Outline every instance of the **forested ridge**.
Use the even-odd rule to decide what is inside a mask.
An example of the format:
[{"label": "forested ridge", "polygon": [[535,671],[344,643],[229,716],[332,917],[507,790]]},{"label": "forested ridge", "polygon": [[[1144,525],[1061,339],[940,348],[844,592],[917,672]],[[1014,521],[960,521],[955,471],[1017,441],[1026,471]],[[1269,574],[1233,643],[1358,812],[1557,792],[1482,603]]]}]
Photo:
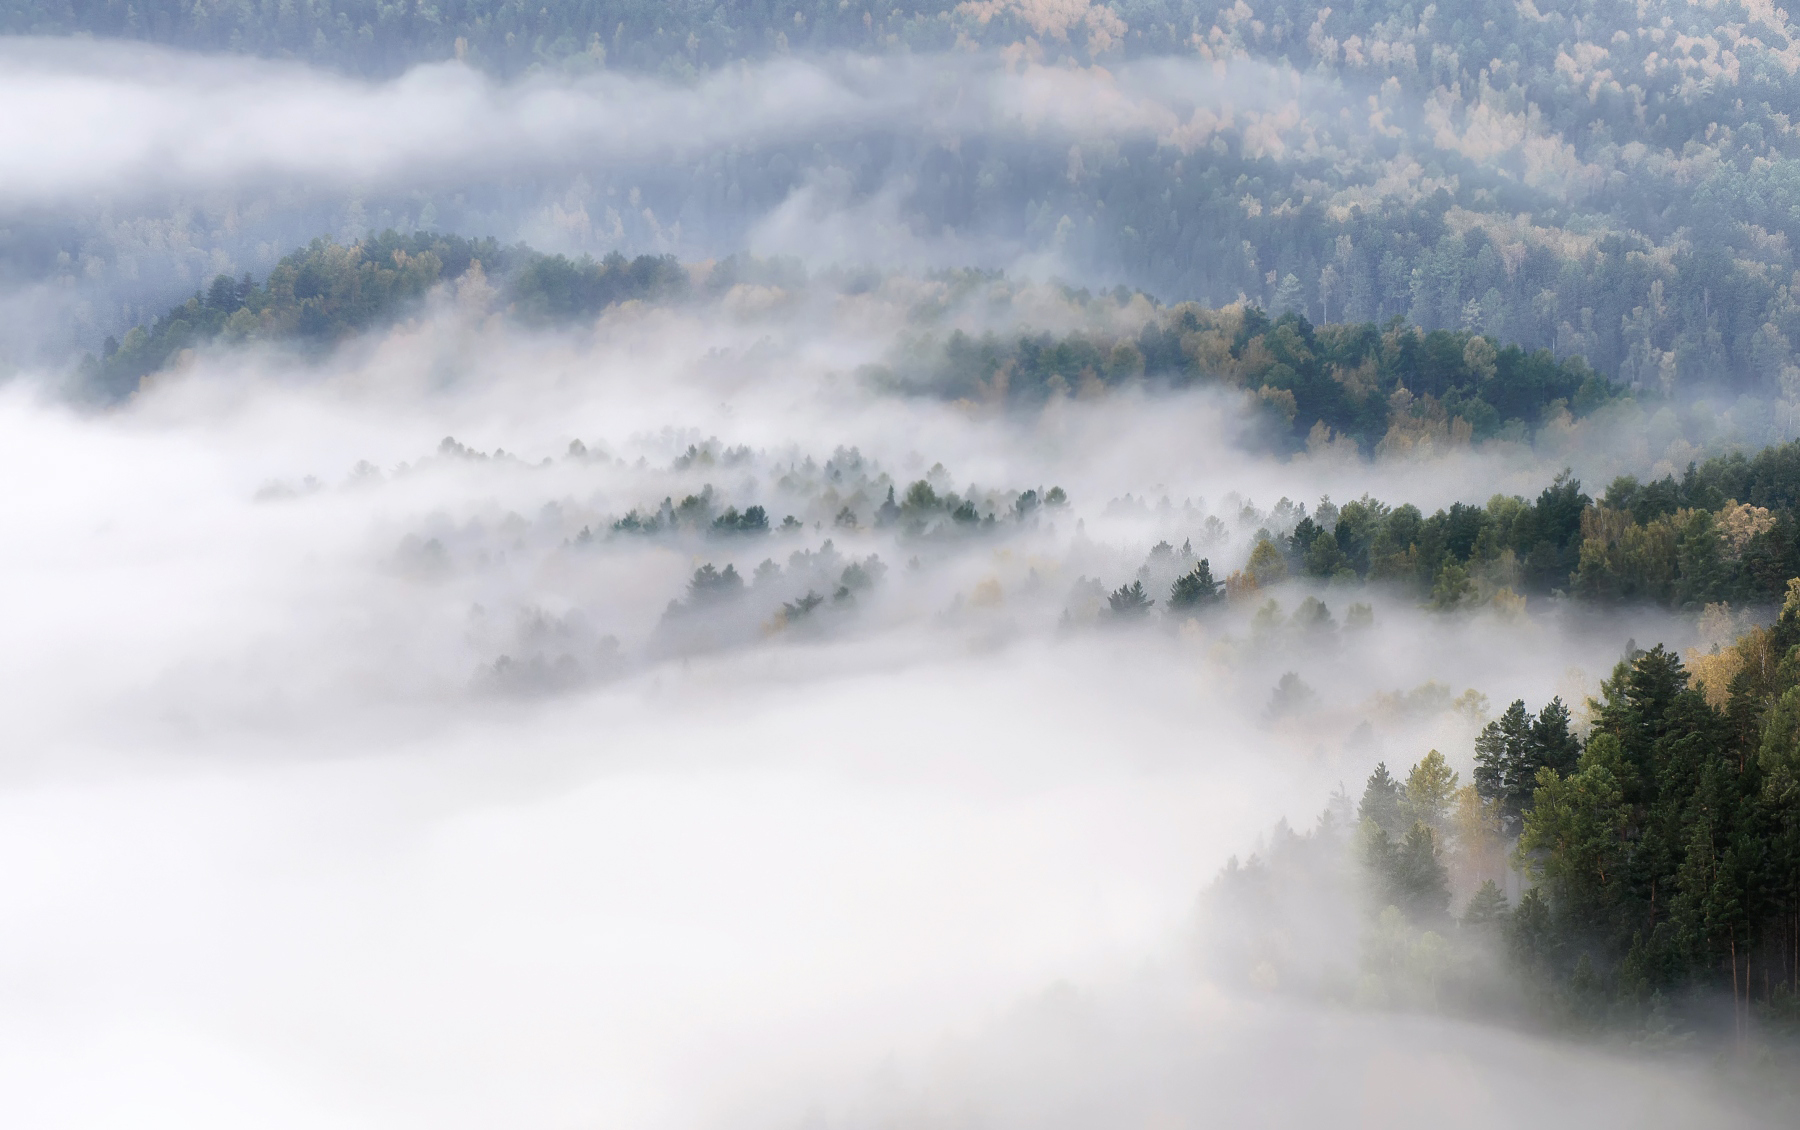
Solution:
[{"label": "forested ridge", "polygon": [[[1025,57],[1119,66],[1141,58],[1276,67],[1276,76],[1246,70],[1242,81],[1284,91],[1281,106],[1191,116],[1175,106],[1181,129],[1075,146],[997,129],[978,129],[952,143],[893,132],[711,152],[679,167],[596,174],[577,205],[597,226],[690,258],[694,248],[668,245],[671,218],[713,255],[740,244],[749,224],[827,170],[864,195],[899,184],[906,221],[922,232],[978,232],[1071,255],[1085,270],[1175,302],[1247,303],[1325,324],[1406,318],[1424,330],[1460,330],[1585,361],[1611,379],[1668,393],[1721,385],[1793,402],[1800,392],[1796,225],[1800,218],[1800,138],[1790,117],[1800,95],[1800,27],[1774,5],[1592,2],[1550,11],[1508,1],[1449,7],[1388,2],[1333,6],[1162,2],[1050,5],[1017,0],[879,8],[793,2],[747,7],[597,3],[538,7],[488,2],[383,5],[359,0],[312,0],[279,6],[168,0],[2,0],[0,28],[13,33],[87,34],[298,58],[367,75],[392,75],[415,63],[460,58],[504,76],[606,67],[654,72],[681,83],[735,61],[836,48],[903,54],[977,45],[1021,50]],[[36,231],[26,222],[0,233],[44,274],[71,277],[135,251],[140,232]],[[376,209],[401,230],[465,208],[459,193],[436,199],[395,198]],[[618,203],[641,187],[643,207]],[[210,238],[192,231],[176,247]]]},{"label": "forested ridge", "polygon": [[1403,321],[1315,326],[1292,310],[1273,320],[1254,305],[1213,310],[1184,303],[1147,319],[1138,333],[1109,336],[1091,333],[970,336],[957,330],[944,339],[920,339],[891,367],[870,371],[874,379],[976,402],[1035,404],[1054,394],[1084,395],[1146,379],[1176,387],[1219,383],[1257,394],[1270,419],[1295,447],[1349,437],[1365,452],[1400,454],[1424,444],[1466,443],[1501,436],[1524,439],[1556,412],[1580,417],[1626,394],[1625,388],[1593,371],[1578,357],[1559,362],[1547,349],[1530,352],[1468,331],[1421,331]]},{"label": "forested ridge", "polygon": [[[1293,311],[1272,320],[1257,306],[1209,309],[1190,303],[1162,310],[1153,303],[1138,333],[1111,337],[1087,332],[972,337],[961,331],[912,339],[893,365],[869,368],[863,375],[878,383],[950,397],[1031,406],[1055,394],[1080,394],[1150,378],[1176,387],[1214,382],[1254,393],[1289,447],[1347,437],[1368,453],[1397,453],[1424,444],[1466,443],[1501,436],[1524,439],[1555,412],[1583,416],[1627,392],[1575,358],[1559,362],[1547,349],[1530,352],[1466,331],[1421,332],[1401,321],[1315,326]],[[625,299],[675,299],[689,293],[694,272],[668,256],[569,257],[435,232],[385,231],[345,245],[323,236],[283,258],[261,283],[223,275],[149,323],[108,341],[85,365],[85,378],[103,395],[120,396],[191,348],[213,343],[292,343],[318,351],[394,318],[436,284],[460,280],[473,271],[515,317],[534,325],[584,318]],[[703,269],[705,292],[718,295],[741,281],[806,285],[790,265],[736,257]],[[1144,303],[1124,290],[1096,297],[1064,289],[1073,302]],[[914,315],[928,325],[937,312],[924,307]],[[857,276],[834,280],[853,289],[863,283]]]},{"label": "forested ridge", "polygon": [[[1112,611],[1133,614],[1158,608],[1178,617],[1194,615],[1220,600],[1260,601],[1290,578],[1341,586],[1373,585],[1447,614],[1492,606],[1508,614],[1525,609],[1532,599],[1563,598],[1593,609],[1648,605],[1699,613],[1709,606],[1778,607],[1789,598],[1789,579],[1800,575],[1800,442],[1746,456],[1719,457],[1648,485],[1622,476],[1596,501],[1574,479],[1561,475],[1534,499],[1498,494],[1484,505],[1456,504],[1428,515],[1412,504],[1391,505],[1367,496],[1338,506],[1326,499],[1311,512],[1283,503],[1255,533],[1245,565],[1228,573],[1212,564],[1225,551],[1226,526],[1215,519],[1197,524],[1186,546],[1158,545],[1137,577],[1112,593]],[[842,527],[892,527],[905,538],[1005,530],[1040,518],[1045,501],[1036,489],[1013,496],[986,491],[968,498],[934,488],[928,479],[901,485],[883,477],[862,490],[831,496],[818,516]],[[591,523],[615,536],[672,533],[689,528],[764,535],[773,528],[761,503],[746,498],[722,513],[711,493]],[[1066,496],[1057,488],[1047,494],[1050,506],[1066,505]],[[782,528],[799,529],[791,515]]]},{"label": "forested ridge", "polygon": [[1800,575],[1800,443],[1767,448],[1753,456],[1737,453],[1690,466],[1683,475],[1646,483],[1629,476],[1617,478],[1597,500],[1583,492],[1580,482],[1562,475],[1533,500],[1497,495],[1484,506],[1459,503],[1427,516],[1411,504],[1390,505],[1366,497],[1337,507],[1326,505],[1299,520],[1285,540],[1283,566],[1320,579],[1358,578],[1393,583],[1442,609],[1491,601],[1497,593],[1564,594],[1598,605],[1655,604],[1697,611],[1709,603],[1778,605],[1786,596],[1788,578]]},{"label": "forested ridge", "polygon": [[391,320],[438,283],[476,277],[501,288],[510,309],[526,321],[549,322],[591,314],[621,300],[672,296],[685,292],[689,276],[671,257],[640,256],[630,261],[615,252],[602,260],[541,254],[523,246],[503,247],[495,241],[424,232],[403,235],[390,230],[347,245],[322,237],[283,258],[261,284],[220,274],[208,287],[145,326],[132,327],[121,340],[108,339],[100,355],[86,358],[82,373],[97,392],[114,397],[131,393],[143,378],[165,367],[185,350],[212,343],[293,343],[316,351]]}]

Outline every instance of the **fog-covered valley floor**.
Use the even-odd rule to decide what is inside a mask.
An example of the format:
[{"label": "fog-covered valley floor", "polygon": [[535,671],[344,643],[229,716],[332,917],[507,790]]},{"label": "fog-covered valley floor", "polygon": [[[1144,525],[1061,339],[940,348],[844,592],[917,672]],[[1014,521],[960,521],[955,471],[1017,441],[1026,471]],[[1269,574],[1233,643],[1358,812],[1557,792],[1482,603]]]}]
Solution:
[{"label": "fog-covered valley floor", "polygon": [[[1476,455],[1412,465],[1270,460],[1233,443],[1237,408],[1196,392],[1065,402],[1031,419],[874,393],[848,376],[828,335],[802,343],[707,312],[623,315],[578,341],[422,322],[368,345],[332,373],[299,378],[278,359],[202,361],[114,411],[94,416],[15,388],[0,404],[5,592],[4,942],[5,1092],[29,1125],[155,1124],[709,1126],[1223,1124],[1511,1124],[1525,1104],[1535,1122],[1572,1126],[1627,1109],[1644,1125],[1730,1121],[1703,1072],[1681,1060],[1648,1066],[1509,1033],[1242,992],[1200,960],[1196,899],[1228,857],[1253,852],[1278,818],[1306,828],[1336,786],[1439,746],[1462,763],[1491,702],[1591,694],[1632,637],[1687,643],[1693,627],[1650,614],[1600,619],[1553,605],[1444,618],[1376,590],[1271,586],[1287,614],[1316,593],[1333,619],[1325,631],[1242,602],[1207,622],[1114,621],[1095,594],[1155,573],[1180,545],[1236,570],[1278,500],[1381,492],[1440,503],[1528,483],[1528,473]],[[920,478],[975,501],[992,523],[878,510]],[[706,518],[650,533],[612,528],[631,511],[654,519],[664,498],[705,500]],[[694,570],[733,565],[742,589],[707,600]],[[773,530],[720,530],[716,515],[760,505]],[[1276,684],[1291,670],[1314,694],[1292,713],[1276,708]],[[1354,938],[1318,938],[1354,962]],[[1067,498],[1020,511],[1021,493]],[[1344,622],[1364,601],[1373,626]]]}]

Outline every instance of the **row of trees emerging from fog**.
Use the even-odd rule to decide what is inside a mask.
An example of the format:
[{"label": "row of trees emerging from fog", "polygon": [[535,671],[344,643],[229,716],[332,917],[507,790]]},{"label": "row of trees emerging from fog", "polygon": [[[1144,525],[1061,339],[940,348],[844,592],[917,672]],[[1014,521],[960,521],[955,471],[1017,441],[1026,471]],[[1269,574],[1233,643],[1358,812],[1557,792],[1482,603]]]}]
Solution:
[{"label": "row of trees emerging from fog", "polygon": [[437,283],[457,281],[495,288],[519,317],[540,324],[590,315],[619,301],[675,296],[687,291],[688,273],[670,257],[608,255],[604,260],[543,254],[521,245],[504,247],[492,239],[473,239],[428,232],[401,234],[390,230],[347,245],[322,237],[283,258],[259,286],[249,277],[216,276],[209,286],[145,326],[134,327],[120,340],[108,339],[99,355],[84,360],[81,374],[95,392],[112,398],[130,394],[145,377],[171,365],[184,351],[212,343],[284,343],[315,351],[331,347],[353,334],[393,320]]},{"label": "row of trees emerging from fog", "polygon": [[1558,412],[1581,417],[1625,394],[1625,389],[1592,370],[1579,356],[1560,361],[1545,348],[1532,352],[1463,330],[1422,331],[1396,317],[1381,326],[1371,322],[1316,326],[1292,310],[1272,320],[1258,307],[1237,305],[1214,310],[1187,303],[1156,312],[1134,335],[1107,336],[1080,332],[1059,336],[1043,333],[1004,339],[990,333],[977,339],[958,331],[942,341],[922,340],[891,369],[874,372],[876,377],[976,402],[1037,403],[1056,393],[1091,394],[1143,378],[1176,386],[1221,382],[1257,394],[1285,447],[1349,437],[1364,451],[1403,453],[1422,444],[1444,445],[1500,437],[1524,438]]},{"label": "row of trees emerging from fog", "polygon": [[[1334,585],[1370,583],[1385,586],[1444,612],[1488,605],[1522,607],[1524,597],[1564,596],[1592,606],[1655,605],[1697,612],[1712,604],[1778,606],[1786,597],[1789,578],[1800,576],[1800,442],[1768,447],[1752,457],[1737,453],[1690,466],[1683,476],[1643,483],[1630,476],[1617,478],[1598,500],[1585,493],[1579,480],[1561,474],[1534,499],[1497,494],[1484,505],[1458,503],[1428,515],[1412,504],[1391,505],[1368,495],[1340,506],[1326,500],[1283,532],[1258,529],[1246,566],[1220,582],[1239,592],[1254,593],[1296,576]],[[1179,603],[1174,590],[1146,595]]]},{"label": "row of trees emerging from fog", "polygon": [[[1526,434],[1558,413],[1586,414],[1624,392],[1576,358],[1559,362],[1545,349],[1532,353],[1460,330],[1423,333],[1399,321],[1316,326],[1291,311],[1273,320],[1254,305],[1210,310],[1190,303],[1153,311],[1135,335],[1107,339],[1087,334],[971,338],[958,330],[941,344],[927,338],[893,369],[875,368],[867,376],[949,396],[1030,405],[1061,391],[1079,395],[1143,378],[1174,384],[1223,383],[1257,394],[1281,447],[1346,437],[1370,452]],[[290,343],[315,352],[398,317],[439,282],[467,282],[488,290],[521,320],[541,325],[587,317],[619,301],[678,298],[690,292],[690,272],[670,256],[567,258],[493,240],[391,230],[346,245],[323,237],[281,259],[262,283],[222,275],[159,317],[112,340],[84,363],[84,377],[99,394],[117,398],[191,349],[212,343]],[[715,293],[745,279],[794,283],[792,266],[734,257],[711,267],[704,286]]]},{"label": "row of trees emerging from fog", "polygon": [[[1290,578],[1338,586],[1379,586],[1447,614],[1489,606],[1510,614],[1525,608],[1528,598],[1560,597],[1591,608],[1647,604],[1698,613],[1710,606],[1780,606],[1789,596],[1790,577],[1800,576],[1800,447],[1800,441],[1750,455],[1734,454],[1691,466],[1683,476],[1648,482],[1620,476],[1598,500],[1565,473],[1533,498],[1497,495],[1484,505],[1456,504],[1427,515],[1411,503],[1392,506],[1368,495],[1340,506],[1324,499],[1312,513],[1285,503],[1266,518],[1284,531],[1257,530],[1245,565],[1225,575],[1189,544],[1158,543],[1135,579],[1109,592],[1098,580],[1077,583],[1093,589],[1082,599],[1125,621],[1155,612],[1179,619],[1205,614],[1225,602],[1257,601]],[[903,540],[928,540],[1004,531],[1068,505],[1062,489],[966,499],[920,480],[900,490],[890,486],[879,505],[859,494],[837,512],[834,528],[890,528]],[[762,505],[721,506],[709,487],[700,494],[608,519],[608,537],[696,533],[734,540],[805,528],[790,514],[777,524]],[[1226,526],[1213,517],[1198,534],[1207,545],[1218,543]],[[587,544],[596,534],[584,528],[577,542]]]}]

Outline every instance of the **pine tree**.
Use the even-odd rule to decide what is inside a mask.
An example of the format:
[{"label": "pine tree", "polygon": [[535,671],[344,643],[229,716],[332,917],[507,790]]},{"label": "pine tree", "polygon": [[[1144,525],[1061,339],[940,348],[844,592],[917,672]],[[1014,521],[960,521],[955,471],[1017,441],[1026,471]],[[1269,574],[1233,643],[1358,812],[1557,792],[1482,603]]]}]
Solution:
[{"label": "pine tree", "polygon": [[1502,832],[1509,837],[1518,834],[1524,809],[1529,805],[1530,791],[1535,785],[1535,775],[1531,768],[1531,733],[1532,717],[1522,700],[1515,700],[1498,719],[1488,724],[1476,740],[1474,782],[1480,796],[1498,803]]},{"label": "pine tree", "polygon": [[1506,922],[1510,913],[1506,896],[1491,878],[1483,882],[1466,905],[1461,920],[1464,926],[1472,927]]},{"label": "pine tree", "polygon": [[1416,821],[1390,854],[1387,869],[1387,893],[1391,902],[1417,921],[1435,921],[1447,916],[1451,900],[1447,871],[1440,858],[1432,832],[1422,823]]},{"label": "pine tree", "polygon": [[1135,581],[1127,586],[1123,586],[1108,596],[1109,609],[1112,616],[1119,619],[1134,619],[1142,617],[1148,613],[1154,601],[1147,597],[1141,581]]},{"label": "pine tree", "polygon": [[1560,698],[1555,696],[1539,713],[1531,725],[1532,769],[1547,767],[1565,775],[1574,771],[1580,752],[1580,742],[1571,729],[1571,713]]},{"label": "pine tree", "polygon": [[900,517],[900,508],[895,501],[895,488],[890,485],[883,503],[877,508],[875,520],[878,527],[884,527],[890,525]]},{"label": "pine tree", "polygon": [[734,565],[728,564],[722,572],[709,563],[696,570],[689,584],[690,602],[696,604],[714,601],[739,595],[744,587],[742,577],[736,571]]},{"label": "pine tree", "polygon": [[1310,708],[1317,697],[1316,692],[1301,680],[1296,672],[1286,672],[1277,683],[1265,712],[1265,717],[1271,721],[1296,715]]},{"label": "pine tree", "polygon": [[1540,770],[1532,809],[1526,813],[1518,851],[1530,870],[1547,882],[1563,923],[1604,936],[1614,925],[1624,889],[1627,815],[1619,785],[1607,766],[1596,762],[1565,778],[1548,766]]},{"label": "pine tree", "polygon": [[1550,906],[1541,888],[1534,887],[1526,892],[1508,920],[1508,938],[1514,962],[1527,969],[1541,969],[1553,959],[1558,948]]},{"label": "pine tree", "polygon": [[1397,834],[1404,824],[1399,786],[1382,761],[1369,777],[1358,810],[1358,820],[1374,825],[1390,835]]},{"label": "pine tree", "polygon": [[[1648,652],[1637,652],[1615,668],[1612,678],[1602,684],[1600,708],[1596,720],[1597,728],[1618,735],[1639,790],[1655,787],[1656,773],[1652,765],[1653,748],[1665,729],[1665,716],[1690,679],[1678,656],[1659,644]],[[1627,802],[1637,803],[1648,799],[1643,796],[1628,792]]]},{"label": "pine tree", "polygon": [[1410,772],[1402,793],[1402,811],[1407,818],[1423,823],[1435,832],[1441,831],[1452,800],[1457,790],[1458,776],[1441,753],[1433,748]]},{"label": "pine tree", "polygon": [[1171,589],[1168,606],[1171,615],[1191,616],[1218,603],[1222,598],[1221,587],[1212,575],[1209,560],[1203,558],[1195,566],[1193,570],[1176,579]]}]

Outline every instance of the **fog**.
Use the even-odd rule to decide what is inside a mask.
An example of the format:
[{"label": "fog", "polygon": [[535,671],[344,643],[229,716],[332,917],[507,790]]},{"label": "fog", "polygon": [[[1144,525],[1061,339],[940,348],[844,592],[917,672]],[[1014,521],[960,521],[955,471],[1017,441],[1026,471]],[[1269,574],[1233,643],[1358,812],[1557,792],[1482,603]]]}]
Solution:
[{"label": "fog", "polygon": [[1022,233],[1012,208],[953,223],[919,198],[931,152],[979,137],[1004,138],[1061,166],[1082,143],[1109,152],[1129,138],[1173,143],[1190,152],[1227,127],[1247,130],[1271,157],[1323,132],[1345,142],[1368,132],[1366,125],[1333,117],[1343,93],[1265,64],[1159,60],[1112,69],[1055,67],[989,53],[881,57],[790,57],[727,68],[688,84],[605,70],[581,77],[547,73],[504,84],[456,61],[418,67],[386,83],[356,80],[300,65],[193,54],[116,42],[6,37],[0,47],[0,123],[0,213],[16,253],[0,264],[0,366],[33,367],[92,350],[221,274],[263,276],[281,255],[321,234],[352,242],[374,228],[450,230],[573,253],[652,252],[701,259],[747,250],[827,265],[920,269],[978,265],[1068,276],[1082,257],[1081,249]]},{"label": "fog", "polygon": [[[684,236],[631,187],[652,250],[798,254],[820,272],[791,285],[744,284],[670,304],[623,303],[578,326],[527,327],[477,280],[441,286],[397,322],[307,357],[273,346],[200,347],[103,408],[70,396],[67,373],[28,359],[0,391],[0,707],[7,721],[0,803],[0,1118],[10,1125],[740,1127],[1216,1125],[1750,1125],[1778,1121],[1703,1056],[1590,1044],[1246,984],[1202,943],[1224,912],[1201,892],[1285,825],[1310,829],[1334,792],[1439,749],[1467,781],[1478,728],[1516,698],[1584,705],[1632,644],[1700,642],[1694,618],[1641,608],[1600,614],[1560,598],[1437,614],[1382,586],[1281,579],[1193,621],[1165,614],[1172,580],[1204,557],[1219,579],[1246,569],[1257,537],[1366,494],[1425,509],[1539,491],[1566,465],[1598,491],[1613,473],[1661,474],[1676,443],[1601,417],[1526,441],[1377,460],[1334,446],[1272,456],[1241,390],[1129,386],[1016,410],[922,394],[871,375],[915,343],[925,307],[934,333],[1121,328],[1150,305],[1086,306],[1050,280],[1080,256],[985,225],[918,224],[901,174],[863,185],[822,159],[734,230]],[[574,178],[670,169],[706,150],[845,142],[872,131],[1019,131],[1060,149],[1140,137],[1195,151],[1233,114],[1270,156],[1363,138],[1345,91],[1258,64],[1164,61],[1075,70],[999,55],[774,60],[679,85],[617,73],[500,84],[452,61],[375,84],[282,64],[70,41],[0,40],[0,105],[56,108],[0,115],[0,203],[78,225],[101,213],[122,228],[202,198],[260,200],[208,250],[173,241],[188,272],[282,253],[270,234],[362,201],[513,177],[528,187],[489,201],[499,235],[558,229],[578,251],[627,229],[547,224],[544,204]],[[1325,960],[1357,965],[1357,930],[1325,910],[1300,926]],[[1157,605],[1138,621],[1109,614],[1106,595],[1139,579]],[[926,270],[974,262],[1014,272],[965,289]],[[64,308],[35,282],[12,300],[23,322]],[[825,267],[882,266],[852,287]]]},{"label": "fog", "polygon": [[[958,1121],[1019,1125],[1172,1120],[1501,1124],[1524,1105],[1547,1125],[1575,1125],[1627,1104],[1651,1126],[1732,1118],[1697,1067],[1656,1070],[1499,1031],[1242,997],[1197,961],[1194,900],[1228,856],[1252,850],[1278,818],[1306,827],[1337,784],[1442,747],[1466,774],[1475,717],[1381,699],[1432,681],[1501,701],[1591,693],[1632,636],[1686,643],[1692,627],[1652,616],[1595,623],[1546,606],[1517,621],[1434,618],[1378,593],[1322,591],[1333,610],[1370,598],[1379,630],[1324,648],[1255,636],[1246,606],[1197,632],[1083,623],[1069,593],[1078,573],[1124,584],[1158,538],[1198,537],[1222,513],[1232,524],[1210,553],[1224,572],[1249,552],[1241,505],[1375,490],[1433,505],[1542,477],[1477,455],[1420,464],[1277,462],[1237,446],[1233,400],[1146,392],[1015,417],[872,392],[847,374],[872,325],[866,306],[829,321],[697,310],[621,310],[581,335],[540,336],[445,309],[314,368],[254,353],[206,356],[107,415],[84,414],[17,383],[0,400],[6,622],[5,903],[5,1103],[16,1124],[786,1126]],[[1037,521],[958,539],[831,523],[851,480],[908,482],[934,466],[968,498],[1062,485],[1071,503]],[[799,515],[803,529],[739,540],[692,535],[572,537],[709,482],[723,504]],[[734,562],[747,579],[765,556],[784,569],[751,611],[718,610],[712,637],[671,633],[665,612],[699,562]],[[791,558],[831,538],[843,562],[878,554],[887,574],[814,631],[768,618],[815,578]],[[577,677],[491,678],[499,653],[525,660],[531,615],[562,625],[541,657],[579,660]],[[1276,724],[1264,715],[1275,682],[1291,669],[1319,692],[1314,710]],[[448,551],[436,569],[407,556],[429,534]]]},{"label": "fog", "polygon": [[[1049,65],[1010,53],[796,56],[725,68],[686,84],[614,71],[497,81],[456,61],[417,67],[393,80],[372,83],[294,64],[195,54],[120,42],[15,37],[0,40],[0,105],[19,108],[0,117],[0,211],[22,252],[0,267],[0,314],[9,340],[0,364],[28,366],[91,350],[223,273],[261,277],[280,255],[322,233],[349,241],[385,227],[450,230],[568,252],[650,251],[700,260],[747,249],[827,266],[1022,268],[1037,276],[1078,274],[1092,257],[1091,236],[1023,230],[1018,209],[998,199],[980,215],[956,217],[934,203],[933,153],[971,143],[1004,142],[1014,166],[1040,165],[1052,193],[1081,179],[1083,145],[1096,169],[1124,144],[1143,141],[1201,153],[1225,131],[1242,132],[1248,151],[1273,160],[1336,161],[1361,186],[1383,175],[1370,159],[1371,120],[1358,91],[1255,61],[1143,60],[1110,68]],[[1093,281],[1124,282],[1126,273],[1111,265]]]},{"label": "fog", "polygon": [[[626,74],[536,78],[502,85],[457,62],[419,67],[388,83],[354,81],[303,67],[186,54],[136,45],[11,38],[1,45],[0,103],[36,105],[48,112],[10,117],[0,131],[1,201],[18,205],[101,191],[110,197],[174,188],[217,190],[238,183],[284,179],[360,187],[472,172],[684,160],[715,147],[827,140],[874,129],[923,129],[948,137],[980,128],[1012,127],[1070,140],[1187,134],[1187,145],[1201,144],[1236,112],[1259,113],[1332,97],[1328,90],[1248,61],[1231,70],[1194,61],[1165,60],[1119,69],[1072,69],[970,54],[893,59],[869,57],[795,58],[728,69],[688,87]],[[1269,145],[1280,150],[1282,120],[1270,122]]]}]

